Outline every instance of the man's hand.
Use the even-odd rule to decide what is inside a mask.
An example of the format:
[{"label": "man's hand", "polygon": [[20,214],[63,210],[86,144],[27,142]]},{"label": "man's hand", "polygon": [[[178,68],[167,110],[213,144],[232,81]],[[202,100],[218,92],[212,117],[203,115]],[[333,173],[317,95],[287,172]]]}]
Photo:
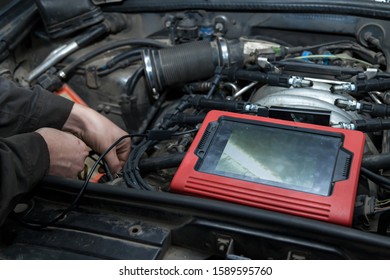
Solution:
[{"label": "man's hand", "polygon": [[73,178],[77,178],[78,173],[83,170],[85,160],[89,153],[89,149],[84,142],[70,133],[64,132],[51,128],[42,128],[35,131],[43,137],[48,147],[50,159],[49,175],[53,175]]},{"label": "man's hand", "polygon": [[[91,148],[95,151],[101,154],[117,140],[128,133],[125,132],[108,119],[92,109],[82,105],[74,104],[70,115],[62,129],[75,135],[81,139]],[[119,172],[128,158],[131,146],[131,142],[129,138],[125,139],[110,151],[105,157],[105,159],[112,173],[115,174]]]}]

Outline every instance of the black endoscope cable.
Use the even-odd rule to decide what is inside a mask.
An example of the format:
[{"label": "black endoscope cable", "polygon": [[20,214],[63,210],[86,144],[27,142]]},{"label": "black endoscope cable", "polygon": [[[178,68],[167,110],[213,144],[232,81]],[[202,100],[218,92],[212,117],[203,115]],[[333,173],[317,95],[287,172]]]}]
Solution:
[{"label": "black endoscope cable", "polygon": [[[45,223],[42,223],[30,221],[26,221],[14,213],[17,220],[25,226],[32,229],[40,230],[44,229],[53,225],[62,219],[71,211],[76,207],[79,201],[84,194],[85,191],[94,172],[99,164],[110,151],[122,141],[127,138],[138,137],[142,137],[146,138],[150,136],[150,134],[156,133],[156,131],[151,131],[147,134],[131,134],[125,135],[120,138],[114,142],[111,146],[104,151],[95,162],[85,179],[83,184],[77,196],[71,204],[71,205],[64,210],[57,217],[50,221]],[[169,133],[171,137],[184,135],[184,134],[196,132],[199,129],[195,129],[176,133]]]},{"label": "black endoscope cable", "polygon": [[92,167],[85,179],[80,191],[77,196],[74,200],[69,207],[62,211],[62,213],[52,220],[46,223],[42,223],[36,222],[26,221],[16,215],[14,215],[20,223],[21,222],[25,226],[29,228],[34,229],[40,230],[48,227],[53,225],[62,219],[71,211],[76,207],[79,201],[83,195],[85,191],[94,172],[99,164],[108,153],[116,146],[122,141],[127,138],[138,137],[146,137],[146,134],[129,134],[123,136],[117,140],[108,148],[101,154]]}]

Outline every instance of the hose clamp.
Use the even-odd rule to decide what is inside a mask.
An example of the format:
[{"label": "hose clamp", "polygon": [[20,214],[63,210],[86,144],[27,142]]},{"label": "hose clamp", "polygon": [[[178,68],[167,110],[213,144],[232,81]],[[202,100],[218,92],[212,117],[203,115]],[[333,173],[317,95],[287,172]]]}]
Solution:
[{"label": "hose clamp", "polygon": [[220,37],[217,40],[219,52],[220,54],[220,66],[229,66],[230,62],[229,51],[228,46],[226,40]]},{"label": "hose clamp", "polygon": [[159,86],[157,81],[155,75],[152,62],[151,55],[151,50],[147,49],[142,51],[142,56],[144,64],[144,68],[147,82],[152,90],[154,94],[158,92]]}]

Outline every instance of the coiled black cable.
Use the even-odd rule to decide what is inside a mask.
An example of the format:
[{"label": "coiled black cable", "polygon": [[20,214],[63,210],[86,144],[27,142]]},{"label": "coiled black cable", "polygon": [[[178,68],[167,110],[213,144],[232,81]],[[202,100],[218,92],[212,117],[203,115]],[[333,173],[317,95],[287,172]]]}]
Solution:
[{"label": "coiled black cable", "polygon": [[83,184],[78,194],[72,203],[56,217],[50,221],[45,223],[38,222],[32,221],[26,221],[18,216],[14,215],[20,223],[21,222],[25,226],[29,228],[34,229],[40,230],[48,227],[53,225],[62,219],[71,211],[77,206],[79,201],[84,194],[86,189],[93,174],[99,164],[108,153],[116,146],[122,141],[127,138],[136,137],[145,137],[145,135],[131,134],[133,135],[125,135],[121,137],[117,140],[108,148],[101,154],[92,167],[83,183]]},{"label": "coiled black cable", "polygon": [[124,167],[123,178],[127,186],[132,188],[153,191],[155,189],[148,185],[143,179],[140,174],[138,166],[140,159],[144,152],[148,149],[150,145],[153,141],[148,140],[144,138],[137,146],[133,148],[126,163]]},{"label": "coiled black cable", "polygon": [[[124,172],[123,176],[124,180],[128,187],[147,190],[154,190],[154,188],[150,186],[143,179],[140,172],[139,165],[142,155],[146,152],[149,147],[153,146],[156,141],[152,139],[143,139],[137,146],[133,148],[125,165]],[[163,122],[157,128],[162,131],[166,131],[175,123],[171,121],[176,115],[182,112],[186,109],[192,106],[190,101],[191,97],[187,96],[183,96],[181,100],[176,108],[169,118],[163,120]],[[194,131],[182,132],[176,135],[174,134],[179,128],[177,127],[169,131],[171,136],[179,136],[183,133],[189,133]]]}]

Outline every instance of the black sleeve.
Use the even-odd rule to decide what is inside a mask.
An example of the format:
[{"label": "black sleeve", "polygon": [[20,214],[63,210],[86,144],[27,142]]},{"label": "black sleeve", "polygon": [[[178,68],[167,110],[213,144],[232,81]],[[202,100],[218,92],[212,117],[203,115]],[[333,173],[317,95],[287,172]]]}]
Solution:
[{"label": "black sleeve", "polygon": [[4,221],[6,216],[10,213],[20,197],[30,191],[48,171],[50,158],[48,149],[45,141],[40,134],[34,132],[28,133],[20,134],[6,138],[0,138],[0,222],[0,226]]},{"label": "black sleeve", "polygon": [[39,128],[46,127],[50,127],[60,129],[62,128],[69,115],[73,105],[71,101],[46,91],[40,87],[36,87],[32,90],[22,88],[18,87],[10,81],[0,77],[0,137],[6,137],[21,133],[30,132],[34,131]]},{"label": "black sleeve", "polygon": [[18,87],[10,81],[0,77],[0,225],[3,223],[5,218],[21,196],[31,190],[45,174],[49,167],[49,152],[45,141],[42,136],[32,131],[42,127],[49,127],[61,129],[69,116],[73,103],[65,98],[57,96],[38,87],[31,90]]}]

